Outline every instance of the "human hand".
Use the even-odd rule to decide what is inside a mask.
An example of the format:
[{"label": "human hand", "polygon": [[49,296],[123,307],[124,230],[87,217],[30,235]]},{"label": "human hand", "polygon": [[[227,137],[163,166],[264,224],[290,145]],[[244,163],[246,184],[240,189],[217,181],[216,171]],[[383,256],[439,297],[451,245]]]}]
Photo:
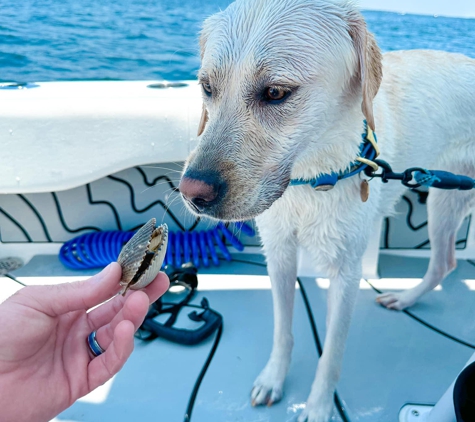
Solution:
[{"label": "human hand", "polygon": [[[166,274],[160,273],[154,281],[142,291],[129,291],[124,298],[118,294],[121,271],[120,264],[112,263],[100,273],[84,281],[44,286],[31,286],[23,288],[0,305],[0,418],[2,422],[43,422],[48,421],[82,397],[107,381],[120,370],[133,351],[134,343],[134,333],[142,323],[150,304],[167,291],[169,283]],[[86,341],[88,334],[97,329],[96,340],[106,352],[93,359]],[[113,297],[114,298],[89,312],[86,311]]]}]

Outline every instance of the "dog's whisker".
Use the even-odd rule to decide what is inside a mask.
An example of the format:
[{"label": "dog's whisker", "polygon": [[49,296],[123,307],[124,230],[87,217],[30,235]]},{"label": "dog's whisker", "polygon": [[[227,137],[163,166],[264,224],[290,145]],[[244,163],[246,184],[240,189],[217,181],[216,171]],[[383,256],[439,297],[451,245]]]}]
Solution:
[{"label": "dog's whisker", "polygon": [[165,213],[162,219],[162,223],[163,225],[163,221],[165,217],[165,214],[168,214],[169,211],[171,206],[176,200],[176,198],[174,198],[169,205],[166,205],[165,209]]},{"label": "dog's whisker", "polygon": [[[170,168],[165,167],[161,166],[154,166],[148,165],[146,166],[140,166],[143,168],[150,168],[162,170],[173,173],[177,173],[181,174],[183,170],[181,168],[181,170]],[[166,176],[165,174],[164,176]]]},{"label": "dog's whisker", "polygon": [[182,173],[183,173],[183,169],[170,168],[161,166],[156,166],[148,165],[146,166],[141,166],[141,168],[148,168],[157,170],[161,170],[165,172],[167,172],[166,173],[159,176],[154,176],[157,177],[170,177],[168,173],[177,174],[181,177]]},{"label": "dog's whisker", "polygon": [[177,183],[175,183],[167,181],[160,181],[148,187],[148,188],[164,186],[168,185],[170,190],[171,189],[177,191],[178,191]]},{"label": "dog's whisker", "polygon": [[[174,198],[169,198],[172,196],[170,195],[168,195],[166,199],[166,203],[169,203],[169,207],[170,206],[180,198],[178,195],[173,197]],[[171,202],[169,202],[170,200],[171,199]]]},{"label": "dog's whisker", "polygon": [[[153,188],[156,188],[161,186],[164,185],[168,184],[168,182],[164,182],[162,183],[158,183],[153,185],[146,188],[140,192],[142,194],[147,191]],[[164,194],[168,192],[170,190],[174,191],[178,191],[178,189],[174,187],[170,187],[164,192],[163,192]]]}]

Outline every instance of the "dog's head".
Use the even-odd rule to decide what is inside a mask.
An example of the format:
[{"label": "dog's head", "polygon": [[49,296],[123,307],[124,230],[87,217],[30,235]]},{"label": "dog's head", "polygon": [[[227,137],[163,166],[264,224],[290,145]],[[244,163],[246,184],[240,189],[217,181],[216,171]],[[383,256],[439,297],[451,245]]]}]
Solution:
[{"label": "dog's head", "polygon": [[188,159],[180,185],[181,194],[193,212],[224,220],[251,219],[266,210],[283,194],[289,183],[292,170],[298,160],[305,160],[310,148],[323,154],[336,146],[324,140],[323,134],[336,124],[346,111],[361,106],[370,127],[374,128],[372,101],[378,90],[381,79],[381,55],[372,35],[368,33],[363,18],[350,2],[339,3],[320,0],[238,0],[223,11],[206,20],[201,35],[201,67],[198,75],[203,93],[203,113],[199,129],[200,143]]}]

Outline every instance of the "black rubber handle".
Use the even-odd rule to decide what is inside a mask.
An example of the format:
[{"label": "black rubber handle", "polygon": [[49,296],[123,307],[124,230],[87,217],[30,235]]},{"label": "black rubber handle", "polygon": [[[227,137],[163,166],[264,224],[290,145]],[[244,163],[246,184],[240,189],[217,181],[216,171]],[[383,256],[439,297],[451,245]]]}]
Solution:
[{"label": "black rubber handle", "polygon": [[151,318],[146,319],[141,328],[152,332],[158,336],[177,343],[185,345],[194,345],[201,342],[207,338],[222,325],[222,316],[213,310],[206,309],[198,316],[199,320],[203,321],[204,325],[195,330],[184,329],[168,327],[158,322]]},{"label": "black rubber handle", "polygon": [[460,175],[456,175],[445,171],[435,170],[431,170],[430,172],[435,178],[431,186],[435,188],[446,189],[450,189],[469,190],[475,188],[475,181],[471,178],[466,176]]}]

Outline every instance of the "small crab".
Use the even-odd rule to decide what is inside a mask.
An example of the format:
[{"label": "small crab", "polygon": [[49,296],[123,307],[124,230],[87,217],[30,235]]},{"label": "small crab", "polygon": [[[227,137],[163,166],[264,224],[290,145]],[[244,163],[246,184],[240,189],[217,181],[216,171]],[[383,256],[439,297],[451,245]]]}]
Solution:
[{"label": "small crab", "polygon": [[168,226],[164,224],[156,228],[156,219],[152,218],[143,226],[136,233],[123,247],[118,258],[118,262],[122,268],[122,277],[120,281],[122,287],[121,294],[124,296],[128,289],[137,290],[144,288],[154,280],[161,268],[165,257],[168,241]]}]

